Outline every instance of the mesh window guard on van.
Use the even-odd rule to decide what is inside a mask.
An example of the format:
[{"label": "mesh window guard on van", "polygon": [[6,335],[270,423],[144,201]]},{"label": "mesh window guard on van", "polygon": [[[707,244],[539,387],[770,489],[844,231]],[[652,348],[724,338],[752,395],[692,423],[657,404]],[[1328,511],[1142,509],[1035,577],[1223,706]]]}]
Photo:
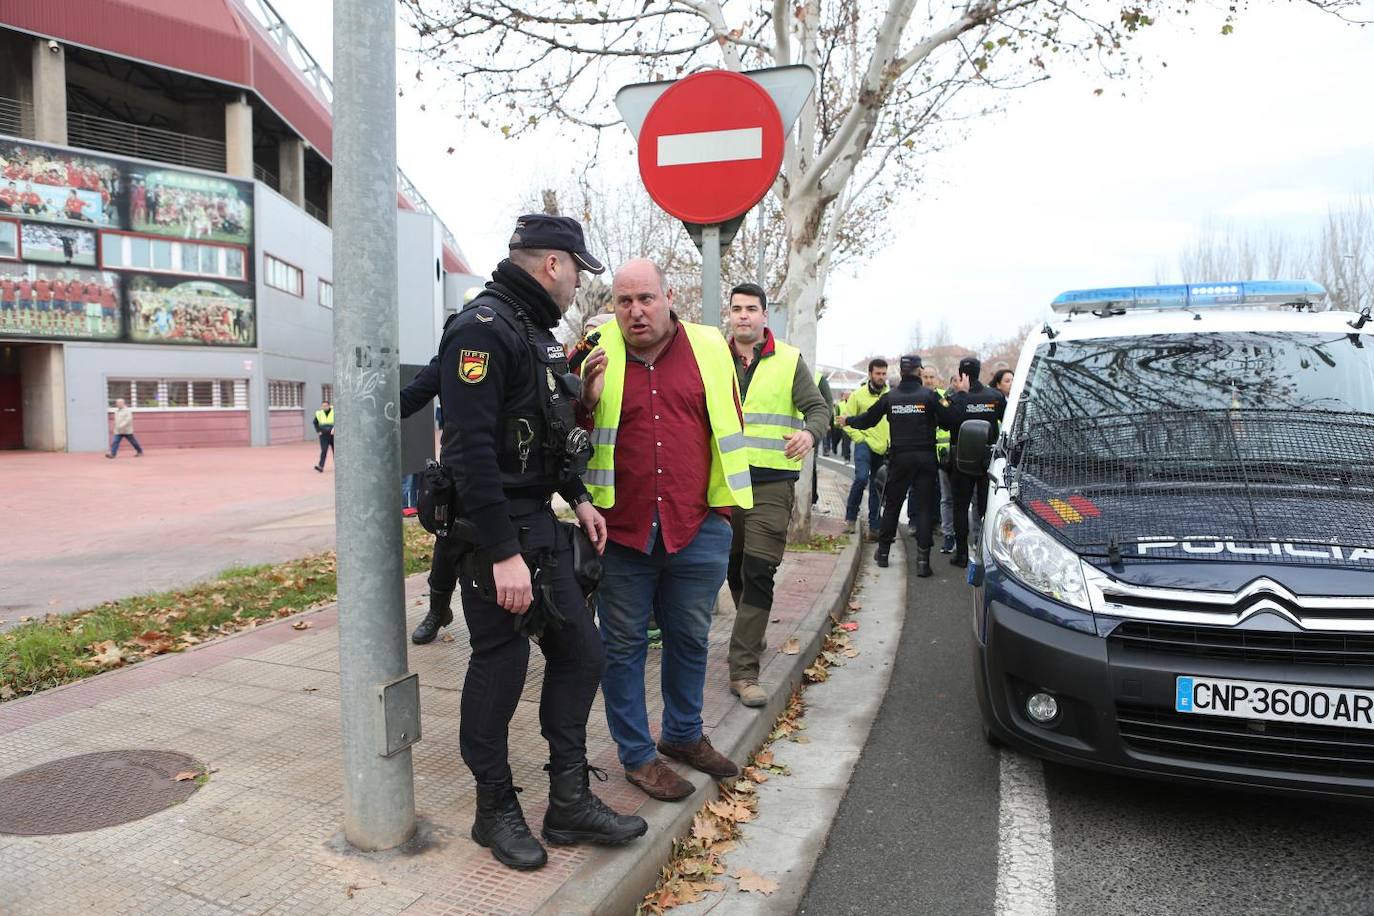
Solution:
[{"label": "mesh window guard on van", "polygon": [[1007,476],[1019,505],[1084,554],[1106,556],[1114,545],[1126,558],[1177,558],[1267,562],[1338,564],[1374,568],[1374,414],[1340,412],[1245,409],[1174,410],[1018,424],[1012,443],[1013,466]]}]

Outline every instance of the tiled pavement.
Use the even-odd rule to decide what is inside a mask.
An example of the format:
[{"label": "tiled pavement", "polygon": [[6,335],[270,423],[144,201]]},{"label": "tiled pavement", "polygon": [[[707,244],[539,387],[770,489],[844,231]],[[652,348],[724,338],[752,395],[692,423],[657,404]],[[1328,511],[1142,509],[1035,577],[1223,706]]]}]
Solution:
[{"label": "tiled pavement", "polygon": [[[406,914],[414,916],[535,912],[580,870],[635,851],[551,846],[549,866],[535,873],[514,873],[469,840],[474,786],[456,748],[460,689],[469,649],[459,620],[450,630],[456,639],[411,649],[410,668],[420,674],[424,738],[413,750],[417,808],[427,841],[418,852],[365,856],[349,852],[341,841],[342,779],[340,761],[337,611],[332,607],[307,615],[312,627],[299,632],[284,621],[202,647],[0,706],[0,777],[55,759],[100,750],[150,747],[187,752],[215,769],[208,783],[182,805],[130,824],[87,833],[44,837],[0,836],[0,914]],[[546,802],[546,747],[539,733],[537,706],[543,661],[533,652],[528,682],[510,732],[511,759],[528,819],[537,825]],[[769,657],[809,614],[839,567],[837,554],[791,552],[779,572]],[[589,758],[613,777],[595,789],[605,801],[623,812],[654,804],[623,780],[598,697],[589,725]],[[724,657],[733,617],[727,609],[713,623],[704,719],[710,731],[736,705],[728,693]],[[822,473],[822,530],[836,531],[843,517],[840,478]],[[408,625],[413,626],[424,613],[424,577],[407,580]],[[657,654],[652,652],[646,678],[653,722],[659,709]]]}]

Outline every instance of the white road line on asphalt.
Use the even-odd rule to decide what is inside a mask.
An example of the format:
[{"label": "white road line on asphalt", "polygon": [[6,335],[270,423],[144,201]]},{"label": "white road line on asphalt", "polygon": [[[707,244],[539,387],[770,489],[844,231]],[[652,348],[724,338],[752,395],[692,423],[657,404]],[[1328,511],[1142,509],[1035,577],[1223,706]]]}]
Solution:
[{"label": "white road line on asphalt", "polygon": [[1000,755],[998,869],[995,916],[1055,916],[1057,910],[1051,821],[1041,761],[1003,749]]},{"label": "white road line on asphalt", "polygon": [[666,135],[659,136],[657,147],[657,166],[662,167],[667,166],[762,159],[762,128],[749,128]]}]

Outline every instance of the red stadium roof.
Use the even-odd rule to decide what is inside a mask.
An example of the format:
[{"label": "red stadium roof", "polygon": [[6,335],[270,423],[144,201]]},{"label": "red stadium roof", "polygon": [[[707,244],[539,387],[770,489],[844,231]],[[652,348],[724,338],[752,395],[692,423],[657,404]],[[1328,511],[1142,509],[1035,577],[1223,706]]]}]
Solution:
[{"label": "red stadium roof", "polygon": [[[291,62],[285,50],[248,11],[232,0],[5,0],[1,23],[12,28],[252,90],[327,160],[332,159],[332,124],[329,98],[309,81],[300,64]],[[468,272],[456,243],[445,246],[445,269],[454,272]],[[402,195],[401,203],[409,209],[418,209]]]}]

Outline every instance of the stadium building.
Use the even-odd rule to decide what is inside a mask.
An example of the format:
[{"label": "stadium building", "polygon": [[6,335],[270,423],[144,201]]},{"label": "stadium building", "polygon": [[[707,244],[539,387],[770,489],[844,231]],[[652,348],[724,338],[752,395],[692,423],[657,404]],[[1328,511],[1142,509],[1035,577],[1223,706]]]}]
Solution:
[{"label": "stadium building", "polygon": [[[332,395],[331,89],[329,80],[266,0],[67,0],[9,0],[0,7],[0,448],[92,452],[108,448],[113,400],[123,397],[136,410],[136,434],[147,447],[270,445],[306,439],[315,406]],[[410,182],[398,172],[402,381],[430,359],[444,315],[475,282],[457,242]],[[415,429],[433,438],[421,418]]]}]

